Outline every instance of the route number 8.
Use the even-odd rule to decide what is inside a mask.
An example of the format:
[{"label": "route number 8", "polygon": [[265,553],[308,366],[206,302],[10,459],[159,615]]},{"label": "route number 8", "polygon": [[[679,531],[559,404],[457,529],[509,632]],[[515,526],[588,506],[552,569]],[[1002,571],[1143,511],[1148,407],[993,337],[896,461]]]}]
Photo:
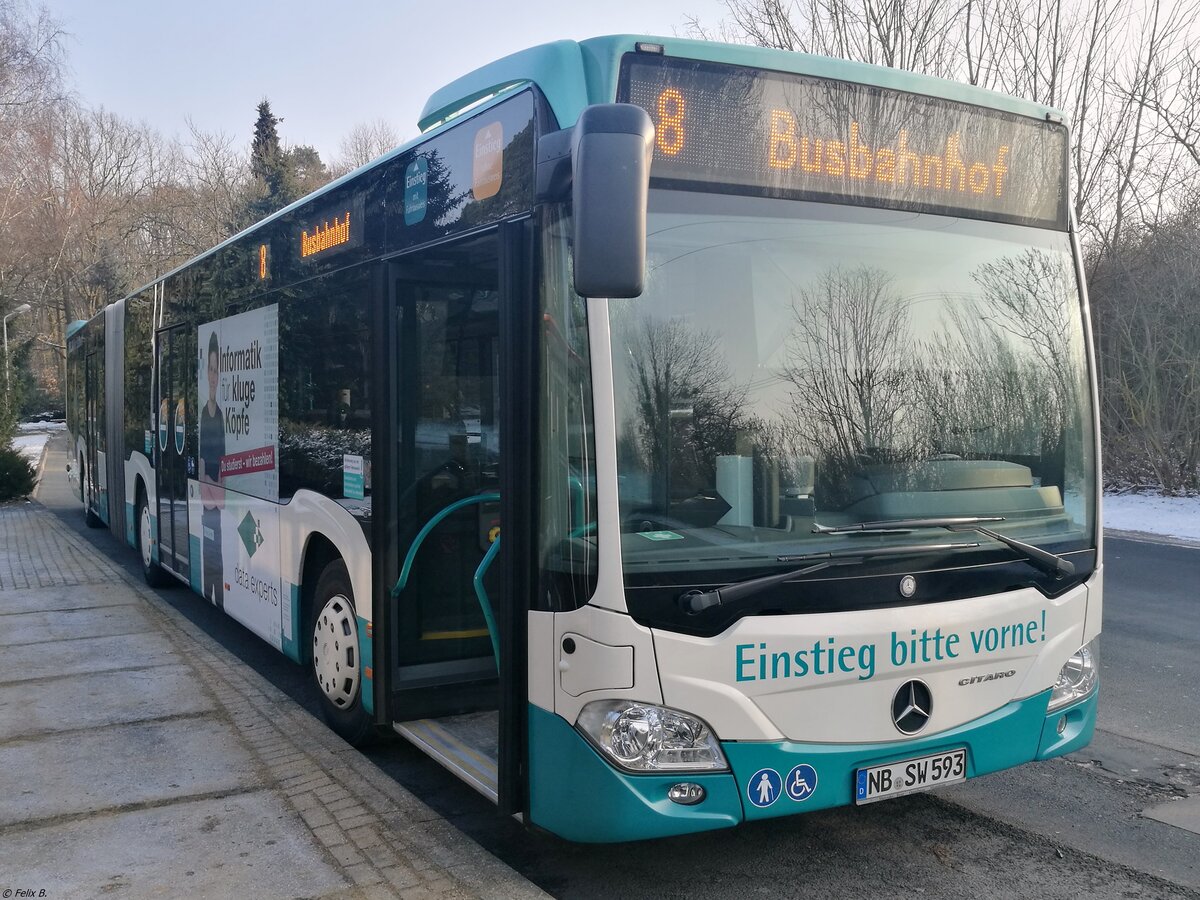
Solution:
[{"label": "route number 8", "polygon": [[656,143],[660,151],[670,156],[677,155],[684,143],[685,133],[683,122],[685,110],[685,101],[680,91],[674,88],[668,88],[661,93],[657,102],[658,122]]}]

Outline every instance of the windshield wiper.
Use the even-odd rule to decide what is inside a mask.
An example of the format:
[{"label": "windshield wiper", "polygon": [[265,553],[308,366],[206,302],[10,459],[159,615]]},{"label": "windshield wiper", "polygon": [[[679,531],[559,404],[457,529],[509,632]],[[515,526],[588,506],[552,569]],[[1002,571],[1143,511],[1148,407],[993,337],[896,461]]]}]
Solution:
[{"label": "windshield wiper", "polygon": [[780,583],[836,566],[861,564],[867,558],[913,555],[980,547],[978,542],[953,542],[941,544],[919,544],[888,547],[877,547],[846,551],[832,551],[795,555],[777,556],[776,560],[783,563],[806,562],[811,564],[777,574],[734,582],[709,591],[692,590],[680,595],[678,601],[682,609],[689,614],[695,614],[713,607],[746,599]]},{"label": "windshield wiper", "polygon": [[1058,578],[1074,574],[1075,568],[1073,563],[1047,551],[999,533],[986,527],[981,523],[1005,521],[1003,516],[966,516],[962,517],[933,517],[875,521],[838,526],[825,526],[815,522],[812,531],[816,533],[834,535],[855,533],[872,534],[892,534],[909,533],[916,529],[940,527],[955,533],[974,532],[998,541],[1019,553],[1033,566]]}]

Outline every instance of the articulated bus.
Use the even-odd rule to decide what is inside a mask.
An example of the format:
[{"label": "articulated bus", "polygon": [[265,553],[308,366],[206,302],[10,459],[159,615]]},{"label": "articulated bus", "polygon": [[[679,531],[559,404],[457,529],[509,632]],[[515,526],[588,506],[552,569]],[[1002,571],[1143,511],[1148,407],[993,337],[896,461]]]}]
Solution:
[{"label": "articulated bus", "polygon": [[311,672],[328,724],[353,743],[377,729],[394,729],[497,804],[499,811],[574,841],[617,841],[682,834],[823,808],[872,803],[1080,749],[1095,727],[1102,598],[1095,376],[1078,243],[1070,214],[1067,125],[1054,109],[941,80],[809,55],[684,40],[618,36],[538,46],[484,66],[435,93],[422,113],[420,137],[303,199],[104,310],[69,336],[68,388],[74,459],[87,516],[138,550],[149,583],[181,581]]}]

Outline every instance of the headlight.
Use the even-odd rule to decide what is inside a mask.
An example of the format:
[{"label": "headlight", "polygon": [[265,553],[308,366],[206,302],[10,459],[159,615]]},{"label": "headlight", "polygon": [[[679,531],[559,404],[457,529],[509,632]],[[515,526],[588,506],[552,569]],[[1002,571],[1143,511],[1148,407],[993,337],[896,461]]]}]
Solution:
[{"label": "headlight", "polygon": [[1086,697],[1094,690],[1098,682],[1098,638],[1079,649],[1064,665],[1060,671],[1057,682],[1054,686],[1048,708],[1048,712],[1070,704]]},{"label": "headlight", "polygon": [[588,703],[580,713],[576,727],[610,762],[623,769],[634,772],[724,771],[728,767],[719,743],[706,723],[691,715],[668,708],[626,700],[603,700]]}]

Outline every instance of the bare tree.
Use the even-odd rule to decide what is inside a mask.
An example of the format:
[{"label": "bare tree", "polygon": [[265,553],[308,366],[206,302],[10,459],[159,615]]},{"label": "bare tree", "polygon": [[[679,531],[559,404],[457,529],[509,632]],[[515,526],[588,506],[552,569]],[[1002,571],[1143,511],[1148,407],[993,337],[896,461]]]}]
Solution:
[{"label": "bare tree", "polygon": [[903,427],[905,410],[912,407],[907,350],[910,344],[908,305],[886,272],[866,265],[850,269],[834,268],[823,273],[808,287],[800,290],[793,304],[793,326],[781,377],[791,384],[792,419],[803,444],[844,469],[854,468],[860,458],[880,448],[893,449],[912,440]]},{"label": "bare tree", "polygon": [[63,87],[64,58],[63,38],[65,34],[44,8],[35,12],[20,0],[0,0],[0,116],[6,116],[16,111],[40,107],[64,96]]},{"label": "bare tree", "polygon": [[377,119],[372,121],[358,124],[340,141],[338,153],[330,167],[336,178],[375,159],[400,145],[401,139],[398,131],[387,120]]},{"label": "bare tree", "polygon": [[1175,59],[1169,62],[1152,82],[1148,101],[1161,122],[1163,131],[1183,149],[1196,166],[1200,168],[1200,51],[1190,45]]},{"label": "bare tree", "polygon": [[642,467],[670,484],[675,500],[695,492],[700,487],[715,484],[717,455],[736,453],[738,435],[751,425],[745,411],[747,387],[733,381],[728,364],[720,352],[717,336],[694,328],[679,319],[659,319],[644,315],[637,315],[619,323],[621,345],[627,348],[635,401],[636,421],[626,424],[626,433],[637,438],[637,454]]},{"label": "bare tree", "polygon": [[[843,0],[803,0],[793,3],[780,0],[727,0],[729,19],[719,30],[721,38],[739,37],[757,45],[845,58],[888,66],[941,74],[955,62],[949,43],[956,31],[956,20],[961,10],[960,0],[863,0],[854,4]],[[701,36],[712,38],[713,34],[694,18],[688,22],[689,30]]]},{"label": "bare tree", "polygon": [[181,239],[195,255],[234,233],[241,209],[245,208],[250,179],[248,152],[235,146],[233,137],[220,132],[204,132],[190,118],[188,122],[189,140],[179,161],[181,182],[189,198],[191,215],[181,222]]},{"label": "bare tree", "polygon": [[967,457],[1037,457],[1047,440],[1059,444],[1064,404],[1040,365],[994,325],[970,312],[960,313],[952,306],[948,327],[923,347],[912,376],[918,387],[914,392],[920,432],[929,436],[931,453]]},{"label": "bare tree", "polygon": [[1109,483],[1121,487],[1159,486],[1167,493],[1200,491],[1200,326],[1195,315],[1200,303],[1200,258],[1195,249],[1200,231],[1200,196],[1183,211],[1168,218],[1152,229],[1142,229],[1129,237],[1102,261],[1096,273],[1093,297],[1097,315],[1106,323],[1099,340],[1100,362],[1105,388],[1102,407]]},{"label": "bare tree", "polygon": [[[34,10],[21,0],[0,0],[0,316],[23,303],[37,300],[37,274],[36,255],[30,251],[29,230],[44,195],[31,188],[30,160],[38,148],[37,125],[57,106],[65,103],[63,34],[57,23],[43,10]],[[31,314],[13,321],[10,335],[12,347],[28,343],[45,325],[41,310],[36,307]],[[15,419],[14,395],[6,390],[0,398],[0,441],[7,439],[6,429]]]}]

